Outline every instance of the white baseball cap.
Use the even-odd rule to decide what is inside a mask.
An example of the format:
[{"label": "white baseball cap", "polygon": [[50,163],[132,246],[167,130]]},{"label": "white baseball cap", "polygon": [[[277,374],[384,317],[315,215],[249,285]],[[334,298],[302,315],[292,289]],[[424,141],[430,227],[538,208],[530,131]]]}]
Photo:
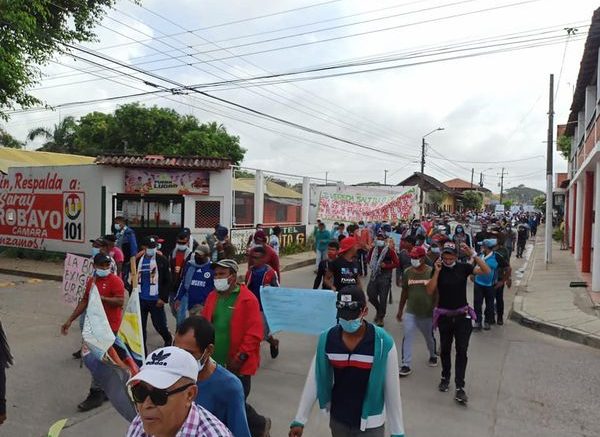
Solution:
[{"label": "white baseball cap", "polygon": [[196,382],[199,369],[198,361],[188,352],[178,347],[170,346],[158,349],[148,355],[139,373],[130,379],[127,383],[128,385],[136,381],[142,381],[158,389],[165,389],[171,386],[182,377],[188,378]]}]

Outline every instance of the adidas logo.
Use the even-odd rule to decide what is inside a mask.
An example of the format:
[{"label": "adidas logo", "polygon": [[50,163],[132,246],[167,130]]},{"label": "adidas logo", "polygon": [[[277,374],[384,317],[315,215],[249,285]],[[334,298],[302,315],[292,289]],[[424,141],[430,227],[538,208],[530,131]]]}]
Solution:
[{"label": "adidas logo", "polygon": [[165,353],[164,351],[160,351],[151,355],[151,361],[148,361],[144,364],[149,365],[167,366],[169,364],[165,362],[164,362],[171,354],[169,353]]}]

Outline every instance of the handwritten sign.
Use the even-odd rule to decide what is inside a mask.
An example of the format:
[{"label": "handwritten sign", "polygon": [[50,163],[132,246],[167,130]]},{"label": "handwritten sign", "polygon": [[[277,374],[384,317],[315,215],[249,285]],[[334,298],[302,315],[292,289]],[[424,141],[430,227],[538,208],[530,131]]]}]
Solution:
[{"label": "handwritten sign", "polygon": [[71,254],[67,254],[65,259],[62,289],[62,294],[64,302],[73,307],[75,307],[81,299],[85,291],[85,287],[87,280],[93,273],[93,264],[91,259]]},{"label": "handwritten sign", "polygon": [[337,321],[336,299],[337,293],[327,290],[300,289],[271,287],[262,287],[261,292],[261,299],[263,307],[271,332],[277,332],[282,331],[313,335],[318,335],[323,331],[336,325]]}]

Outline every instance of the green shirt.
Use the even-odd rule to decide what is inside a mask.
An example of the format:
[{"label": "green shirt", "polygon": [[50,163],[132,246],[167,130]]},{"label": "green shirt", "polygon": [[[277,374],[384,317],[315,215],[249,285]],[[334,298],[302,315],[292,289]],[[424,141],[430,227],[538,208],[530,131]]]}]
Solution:
[{"label": "green shirt", "polygon": [[212,357],[215,361],[223,366],[227,365],[230,346],[231,320],[235,302],[239,296],[240,288],[238,285],[228,296],[218,295],[216,305],[213,316],[213,324],[215,331],[215,348]]},{"label": "green shirt", "polygon": [[426,286],[427,282],[432,278],[432,268],[427,265],[423,272],[417,272],[413,267],[406,269],[403,275],[403,289],[408,289],[408,298],[406,311],[414,315],[419,318],[431,318],[433,313],[434,303],[434,296],[427,295]]}]

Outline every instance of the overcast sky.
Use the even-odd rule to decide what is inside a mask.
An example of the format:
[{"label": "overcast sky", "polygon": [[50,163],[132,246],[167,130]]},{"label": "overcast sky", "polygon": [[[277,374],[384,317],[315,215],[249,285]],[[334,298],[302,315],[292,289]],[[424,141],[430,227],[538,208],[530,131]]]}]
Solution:
[{"label": "overcast sky", "polygon": [[[422,136],[440,126],[445,130],[430,135],[426,172],[442,180],[458,177],[469,181],[474,167],[476,183],[483,171],[485,186],[497,192],[501,168],[506,168],[505,187],[521,184],[545,189],[545,159],[549,73],[554,73],[558,88],[555,121],[566,122],[587,31],[597,0],[531,0],[427,0],[363,1],[359,0],[313,1],[142,0],[143,8],[121,0],[96,29],[100,42],[85,45],[101,53],[187,85],[279,73],[373,57],[414,54],[468,41],[486,51],[512,47],[505,43],[527,39],[523,44],[556,43],[545,46],[358,74],[273,85],[209,91],[214,95],[385,153],[374,152],[233,110],[199,95],[139,98],[144,104],[167,106],[196,116],[201,120],[222,122],[232,134],[239,135],[246,150],[245,166],[301,175],[341,180],[347,183],[384,180],[384,170],[388,169],[388,183],[396,183],[418,170]],[[43,68],[46,77],[36,88],[35,94],[51,105],[125,95],[153,89],[125,75],[108,80],[75,71],[99,68],[63,57]],[[22,141],[31,128],[54,125],[62,116],[80,116],[94,110],[109,112],[131,99],[15,115],[4,127]],[[449,47],[449,54],[399,60],[385,65],[415,63],[468,54]],[[566,162],[555,153],[555,171],[566,171]],[[578,33],[565,43],[566,27],[578,27]],[[95,74],[113,77],[117,73],[103,69]],[[115,68],[119,66],[87,56]],[[156,83],[156,79],[134,74]],[[359,68],[381,67],[384,63]]]}]

